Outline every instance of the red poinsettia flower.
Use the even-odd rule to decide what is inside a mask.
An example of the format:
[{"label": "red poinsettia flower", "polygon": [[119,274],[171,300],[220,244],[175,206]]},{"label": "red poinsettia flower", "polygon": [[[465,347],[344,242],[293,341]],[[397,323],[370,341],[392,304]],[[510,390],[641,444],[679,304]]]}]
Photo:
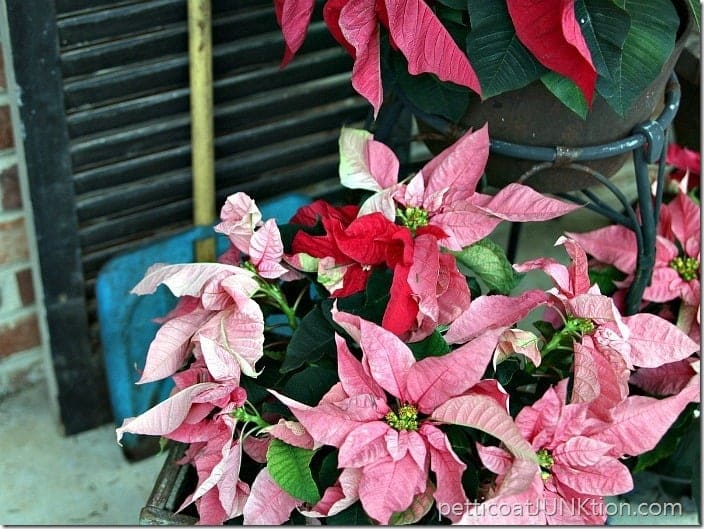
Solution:
[{"label": "red poinsettia flower", "polygon": [[676,144],[669,144],[666,156],[666,163],[675,169],[669,174],[669,178],[683,184],[685,193],[699,186],[700,182],[701,168],[701,156],[699,152],[691,150]]}]

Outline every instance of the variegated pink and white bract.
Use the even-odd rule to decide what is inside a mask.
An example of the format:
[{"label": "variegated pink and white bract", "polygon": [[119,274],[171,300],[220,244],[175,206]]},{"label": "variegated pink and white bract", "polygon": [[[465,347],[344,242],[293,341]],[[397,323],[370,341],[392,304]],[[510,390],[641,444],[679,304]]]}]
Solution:
[{"label": "variegated pink and white bract", "polygon": [[361,362],[354,357],[344,340],[336,335],[339,381],[323,398],[317,406],[310,407],[276,393],[316,440],[339,449],[338,464],[341,469],[358,469],[359,481],[356,493],[365,511],[381,524],[388,524],[393,514],[408,510],[416,497],[425,494],[429,484],[429,470],[435,473],[433,496],[438,503],[463,504],[467,501],[460,479],[466,466],[453,451],[447,437],[436,425],[442,423],[465,423],[488,431],[501,440],[517,457],[530,459],[532,453],[520,437],[506,409],[506,394],[496,381],[481,380],[501,330],[492,330],[446,355],[416,361],[408,347],[391,333],[359,317],[333,311],[333,319],[357,339],[363,354]]},{"label": "variegated pink and white bract", "polygon": [[392,221],[400,214],[407,225],[413,226],[421,217],[422,223],[435,228],[446,235],[438,240],[442,247],[456,252],[488,236],[502,221],[521,222],[549,220],[569,213],[579,206],[545,196],[522,184],[510,184],[493,196],[487,195],[476,191],[489,155],[488,126],[475,131],[469,131],[453,144],[432,159],[406,183],[399,181],[399,161],[389,147],[375,140],[370,133],[362,130],[343,128],[340,137],[340,182],[347,187],[375,192],[361,207],[359,215],[379,212]]},{"label": "variegated pink and white bract", "polygon": [[[595,404],[568,402],[567,378],[548,390],[533,406],[522,408],[515,420],[516,425],[538,456],[541,471],[537,474],[522,469],[523,461],[516,462],[514,457],[501,447],[477,445],[477,449],[483,464],[498,476],[496,489],[487,501],[467,512],[460,522],[481,525],[505,524],[598,525],[605,523],[607,511],[603,496],[615,496],[629,491],[634,487],[630,471],[618,458],[637,455],[652,449],[688,403],[699,401],[699,376],[695,375],[679,394],[663,399],[640,396],[629,396],[615,408],[612,418],[606,422],[593,413]],[[509,474],[517,472],[525,474],[521,489],[501,487]],[[507,507],[508,516],[492,516],[491,512],[501,512],[500,505]],[[521,482],[514,475],[511,480]],[[491,511],[489,506],[496,506],[496,510]],[[519,504],[520,509],[510,508]]]},{"label": "variegated pink and white bract", "polygon": [[[604,497],[629,492],[634,481],[624,459],[653,451],[681,414],[693,414],[693,403],[699,402],[699,346],[683,329],[651,311],[623,316],[616,302],[591,281],[587,252],[632,273],[629,240],[619,229],[558,239],[570,262],[541,256],[513,266],[495,250],[479,266],[467,257],[468,250],[487,250],[482,241],[502,221],[546,220],[572,211],[575,207],[515,183],[491,196],[476,191],[488,154],[488,132],[486,127],[466,134],[408,179],[401,178],[399,161],[390,149],[365,131],[344,128],[340,141],[340,183],[366,193],[357,204],[336,206],[319,199],[299,209],[286,227],[264,219],[253,198],[240,192],[225,201],[216,229],[231,245],[216,263],[154,264],[132,291],[141,296],[165,287],[181,299],[162,324],[149,348],[139,384],[171,378],[175,385],[169,397],[137,417],[127,418],[117,430],[118,443],[126,433],[154,435],[189,445],[181,462],[195,468],[194,482],[178,509],[196,509],[199,524],[214,525],[233,520],[253,525],[339,523],[361,518],[381,525],[437,521],[472,524],[602,524],[605,520]],[[699,258],[697,208],[683,194],[664,206],[658,240],[678,248],[682,257]],[[309,16],[307,3],[277,1],[279,20],[296,20],[285,31],[289,55],[295,52]],[[544,273],[553,283],[552,289],[515,289],[515,274]],[[499,294],[479,283],[493,274],[511,277]],[[620,253],[599,239],[605,234],[624,238]],[[690,291],[674,280],[666,283],[686,304]],[[354,1],[325,4],[350,15]],[[525,323],[535,316],[541,318],[530,331]]]}]

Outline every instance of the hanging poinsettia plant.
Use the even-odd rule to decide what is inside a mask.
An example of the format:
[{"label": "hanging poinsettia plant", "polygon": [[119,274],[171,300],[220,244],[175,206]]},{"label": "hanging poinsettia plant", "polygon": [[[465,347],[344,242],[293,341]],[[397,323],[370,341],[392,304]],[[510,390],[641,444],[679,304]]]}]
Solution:
[{"label": "hanging poinsettia plant", "polygon": [[[638,97],[659,75],[689,17],[699,24],[699,0],[683,0],[680,5],[672,0],[567,0],[545,1],[523,0],[327,0],[323,7],[323,17],[331,33],[353,58],[352,84],[359,94],[366,98],[378,114],[386,84],[401,90],[416,106],[428,114],[437,113],[454,120],[461,118],[467,105],[470,90],[485,98],[521,88],[533,82],[541,82],[565,105],[584,118],[597,93],[620,115],[624,115]],[[276,14],[286,42],[285,65],[303,43],[316,4],[315,0],[275,0]]]},{"label": "hanging poinsettia plant", "polygon": [[[582,242],[594,252],[588,235],[560,238],[557,242],[567,253],[562,262],[545,256],[512,266],[501,249],[487,238],[500,222],[542,221],[566,214],[576,207],[516,183],[491,196],[477,189],[489,152],[488,130],[470,131],[412,175],[401,174],[396,154],[366,131],[344,128],[339,139],[341,184],[364,192],[360,203],[338,205],[318,200],[299,209],[286,226],[264,219],[254,200],[241,192],[228,197],[215,230],[229,240],[230,247],[217,262],[153,266],[133,292],[144,296],[164,285],[181,300],[164,321],[149,350],[140,383],[172,377],[173,394],[142,415],[125,420],[117,432],[156,435],[188,445],[182,463],[195,469],[178,509],[196,515],[202,524],[220,524],[230,520],[247,524],[316,523],[340,524],[475,523],[603,523],[606,518],[605,497],[631,490],[633,456],[653,453],[676,420],[699,402],[699,345],[674,323],[651,312],[622,316],[618,301],[594,282]],[[693,205],[679,197],[662,211],[669,220],[662,233],[667,249],[680,244],[688,259],[699,258]],[[523,276],[545,273],[555,285],[547,290],[520,287]],[[671,282],[672,295],[690,295],[690,290]],[[630,257],[614,263],[629,274]],[[676,274],[695,272],[669,263]],[[609,263],[608,248],[599,256]]]}]

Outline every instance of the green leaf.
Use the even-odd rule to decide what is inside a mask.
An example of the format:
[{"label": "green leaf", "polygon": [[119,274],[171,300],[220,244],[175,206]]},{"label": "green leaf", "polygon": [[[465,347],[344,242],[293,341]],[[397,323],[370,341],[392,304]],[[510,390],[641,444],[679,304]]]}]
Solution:
[{"label": "green leaf", "polygon": [[387,305],[390,298],[390,292],[392,280],[392,273],[388,270],[375,270],[370,276],[364,293],[360,293],[344,298],[338,299],[338,310],[348,312],[359,316],[367,320],[380,324]]},{"label": "green leaf", "polygon": [[328,487],[333,486],[339,477],[342,471],[338,468],[337,451],[335,450],[327,454],[322,460],[320,464],[320,469],[318,475],[318,483],[320,484],[321,490],[324,490]]},{"label": "green leaf", "polygon": [[537,321],[533,322],[533,326],[541,333],[546,342],[552,338],[555,333],[557,329],[554,328],[552,324],[546,321]]},{"label": "green leaf", "polygon": [[316,306],[303,318],[293,335],[287,349],[286,357],[281,367],[282,374],[298,368],[307,363],[314,363],[324,356],[326,352],[336,352],[333,329],[323,314],[320,306]]},{"label": "green leaf", "polygon": [[470,290],[471,298],[472,299],[479,297],[482,293],[481,287],[475,277],[467,277],[467,282]]},{"label": "green leaf", "polygon": [[456,122],[463,116],[466,110],[471,92],[468,88],[440,81],[435,75],[429,74],[411,75],[408,71],[408,65],[406,59],[398,53],[393,53],[391,59],[394,75],[400,89],[411,102],[425,112],[429,114],[439,115]]},{"label": "green leaf", "polygon": [[639,472],[651,467],[657,463],[663,474],[681,477],[686,475],[694,454],[686,454],[692,447],[696,447],[697,452],[699,447],[698,436],[698,423],[694,420],[693,411],[697,405],[691,405],[683,411],[675,422],[652,450],[639,455],[633,473]]},{"label": "green leaf", "polygon": [[467,0],[437,0],[437,3],[456,10],[467,11],[468,4]]},{"label": "green leaf", "polygon": [[431,356],[442,356],[448,353],[451,349],[439,331],[435,330],[433,333],[424,339],[418,342],[408,344],[408,346],[412,352],[416,360],[421,360],[424,358]]},{"label": "green leaf", "polygon": [[428,513],[433,504],[434,500],[433,494],[435,493],[436,487],[431,481],[428,481],[426,488],[424,492],[415,496],[410,506],[405,511],[401,512],[395,513],[390,517],[388,525],[406,525],[415,523]]},{"label": "green leaf", "polygon": [[699,31],[701,30],[701,0],[688,0],[689,11],[693,18],[696,26],[696,30]]},{"label": "green leaf", "polygon": [[502,248],[486,237],[458,252],[452,252],[457,261],[475,273],[479,279],[483,281],[490,290],[502,294],[508,294],[518,283],[522,276],[513,269]]},{"label": "green leaf", "polygon": [[272,439],[267,452],[267,467],[272,478],[281,488],[295,498],[313,504],[320,500],[320,495],[310,470],[310,463],[315,451],[292,446],[278,439]]},{"label": "green leaf", "polygon": [[470,440],[463,426],[452,425],[447,425],[443,428],[451,445],[457,456],[465,462],[469,461],[472,457],[473,444]]},{"label": "green leaf", "polygon": [[260,379],[254,379],[247,377],[241,377],[240,382],[240,386],[245,389],[247,396],[247,400],[255,405],[260,402],[270,395],[265,387],[262,387],[257,381]]},{"label": "green leaf", "polygon": [[592,61],[598,74],[597,88],[602,97],[608,97],[612,95],[615,89],[614,76],[617,71],[623,47],[631,22],[630,17],[623,7],[616,6],[611,0],[576,0],[575,5],[575,15],[580,24],[583,35],[591,53]]},{"label": "green leaf", "polygon": [[573,81],[561,75],[554,72],[549,72],[541,77],[541,81],[550,92],[567,107],[583,119],[586,119],[588,110],[587,102],[582,92]]},{"label": "green leaf", "polygon": [[318,404],[323,396],[333,385],[339,381],[338,376],[336,371],[317,366],[310,366],[292,375],[283,387],[283,393],[290,398],[311,406]]},{"label": "green leaf", "polygon": [[610,265],[595,269],[590,268],[588,272],[590,282],[598,284],[600,290],[603,295],[610,296],[617,290],[617,288],[614,282],[617,281],[622,281],[626,276],[625,274],[614,267]]},{"label": "green leaf", "polygon": [[472,65],[480,81],[483,97],[487,98],[508,91],[523,87],[539,78],[546,70],[518,40],[504,0],[468,0],[471,30],[467,36],[466,51]]},{"label": "green leaf", "polygon": [[466,2],[458,2],[461,6],[458,8],[451,6],[436,5],[435,10],[436,15],[445,25],[448,21],[457,24],[462,24],[464,21],[464,17],[466,14]]},{"label": "green leaf", "polygon": [[[609,66],[614,82],[614,90],[612,94],[599,92],[618,114],[623,116],[640,95],[659,74],[664,64],[671,54],[674,48],[676,34],[679,26],[679,17],[671,0],[625,0],[625,9],[631,18],[631,24],[623,45],[623,50],[617,61]],[[606,36],[614,37],[614,33]]]},{"label": "green leaf", "polygon": [[505,387],[509,385],[514,375],[521,370],[522,362],[520,358],[514,357],[510,357],[499,364],[496,369],[496,374],[495,376],[501,385]]}]

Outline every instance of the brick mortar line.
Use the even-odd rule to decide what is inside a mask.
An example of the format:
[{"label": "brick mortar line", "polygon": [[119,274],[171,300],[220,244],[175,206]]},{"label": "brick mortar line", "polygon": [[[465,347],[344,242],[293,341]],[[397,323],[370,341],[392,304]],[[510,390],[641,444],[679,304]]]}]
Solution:
[{"label": "brick mortar line", "polygon": [[26,213],[23,208],[18,210],[0,211],[0,223],[7,223],[26,218]]},{"label": "brick mortar line", "polygon": [[47,378],[47,370],[46,359],[42,350],[39,346],[33,348],[21,351],[0,359],[0,403],[4,399],[27,388],[36,384],[46,384]]},{"label": "brick mortar line", "polygon": [[31,270],[32,264],[30,260],[21,261],[5,264],[0,265],[0,274],[9,273],[15,273],[23,271],[27,269]]},{"label": "brick mortar line", "polygon": [[33,304],[10,311],[8,313],[0,315],[0,327],[10,326],[11,324],[16,322],[21,319],[28,316],[35,315],[39,316],[37,306],[35,302]]},{"label": "brick mortar line", "polygon": [[9,168],[17,164],[17,158],[16,153],[14,149],[6,149],[4,150],[0,150],[0,170],[4,170]]},{"label": "brick mortar line", "polygon": [[0,357],[0,373],[6,370],[14,364],[18,364],[27,363],[35,357],[42,362],[45,362],[44,354],[41,347],[39,346],[17,352],[5,357]]}]

